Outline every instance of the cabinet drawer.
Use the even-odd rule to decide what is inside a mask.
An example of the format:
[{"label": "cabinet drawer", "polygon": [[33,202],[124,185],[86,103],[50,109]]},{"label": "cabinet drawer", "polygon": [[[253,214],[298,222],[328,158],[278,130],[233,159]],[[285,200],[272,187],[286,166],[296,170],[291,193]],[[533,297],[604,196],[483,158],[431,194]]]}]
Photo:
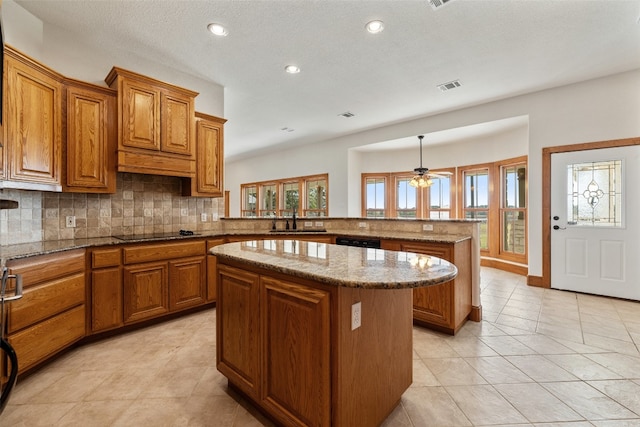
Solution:
[{"label": "cabinet drawer", "polygon": [[[7,266],[10,268],[11,274],[21,274],[23,279],[23,286],[27,288],[43,282],[80,272],[84,272],[85,266],[85,251],[83,249],[60,253],[38,256],[26,259],[7,262]],[[11,287],[13,281],[9,281]]]},{"label": "cabinet drawer", "polygon": [[131,264],[155,261],[180,258],[192,256],[205,255],[205,241],[193,241],[191,242],[185,242],[165,244],[150,244],[139,246],[124,248],[124,264]]},{"label": "cabinet drawer", "polygon": [[109,249],[102,249],[93,251],[91,255],[92,268],[102,268],[107,267],[116,266],[120,265],[121,257],[121,248],[111,248]]},{"label": "cabinet drawer", "polygon": [[9,336],[9,342],[14,348],[17,354],[19,362],[19,373],[23,372],[42,360],[82,338],[85,332],[85,306],[81,305],[24,330]]},{"label": "cabinet drawer", "polygon": [[85,300],[85,277],[84,273],[78,273],[72,276],[50,282],[40,286],[30,288],[25,290],[22,298],[13,302],[9,305],[8,320],[8,332],[11,333],[48,318],[80,304],[84,304]]}]

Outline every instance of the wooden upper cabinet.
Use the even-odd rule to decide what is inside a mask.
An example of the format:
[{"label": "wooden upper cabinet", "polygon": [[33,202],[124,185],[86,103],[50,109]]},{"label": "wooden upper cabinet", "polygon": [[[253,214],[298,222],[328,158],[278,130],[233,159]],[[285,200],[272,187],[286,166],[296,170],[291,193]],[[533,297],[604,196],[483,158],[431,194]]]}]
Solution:
[{"label": "wooden upper cabinet", "polygon": [[27,56],[7,46],[5,50],[6,58],[6,112],[4,116],[6,120],[4,124],[5,138],[4,144],[7,158],[4,187],[46,191],[61,191],[62,127],[62,76]]},{"label": "wooden upper cabinet", "polygon": [[116,193],[116,172],[115,168],[116,140],[116,122],[115,116],[116,92],[110,89],[95,86],[69,79],[65,83],[66,89],[66,132],[67,136],[66,145],[66,154],[63,158],[67,162],[65,170],[66,176],[63,182],[63,191],[68,192],[101,193]]},{"label": "wooden upper cabinet", "polygon": [[194,177],[196,168],[196,155],[194,106],[197,93],[132,72],[114,66],[105,80],[107,84],[118,92],[117,112],[118,116],[118,129],[117,170],[121,172],[129,172],[182,177]]},{"label": "wooden upper cabinet", "polygon": [[196,112],[196,175],[189,182],[185,182],[183,186],[184,196],[222,197],[224,192],[224,131],[223,127],[226,119],[216,117]]}]

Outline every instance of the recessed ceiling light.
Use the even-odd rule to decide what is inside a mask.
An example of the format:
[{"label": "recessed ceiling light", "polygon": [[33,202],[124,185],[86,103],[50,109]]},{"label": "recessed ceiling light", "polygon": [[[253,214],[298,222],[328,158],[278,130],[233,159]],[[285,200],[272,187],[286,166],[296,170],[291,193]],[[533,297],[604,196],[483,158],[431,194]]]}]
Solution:
[{"label": "recessed ceiling light", "polygon": [[350,118],[355,116],[355,114],[351,112],[347,111],[347,112],[342,113],[337,116],[340,116],[346,118]]},{"label": "recessed ceiling light", "polygon": [[301,70],[298,66],[294,65],[288,65],[284,68],[287,73],[294,74],[299,73]]},{"label": "recessed ceiling light", "polygon": [[220,36],[224,36],[228,35],[228,31],[223,25],[215,23],[209,23],[207,27],[209,31],[215,35]]},{"label": "recessed ceiling light", "polygon": [[382,32],[384,29],[384,25],[383,21],[378,20],[374,20],[369,22],[365,25],[366,30],[372,34],[376,34]]}]

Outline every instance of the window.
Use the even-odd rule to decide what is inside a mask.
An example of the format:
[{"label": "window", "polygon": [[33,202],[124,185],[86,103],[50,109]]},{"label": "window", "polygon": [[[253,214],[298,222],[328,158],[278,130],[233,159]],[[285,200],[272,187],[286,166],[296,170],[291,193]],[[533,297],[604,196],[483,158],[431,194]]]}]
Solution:
[{"label": "window", "polygon": [[525,163],[505,165],[501,167],[502,198],[500,219],[501,221],[501,246],[500,250],[502,254],[518,255],[522,256],[526,254],[526,184],[527,180]]},{"label": "window", "polygon": [[328,191],[327,186],[328,174],[310,176],[263,182],[241,184],[241,198],[242,202],[241,211],[243,217],[251,217],[292,216],[295,209],[297,215],[308,216],[328,216]]},{"label": "window", "polygon": [[454,217],[452,200],[455,200],[455,186],[452,185],[455,169],[444,169],[438,172],[446,175],[431,178],[433,185],[426,188],[418,188],[408,185],[414,174],[413,172],[362,174],[362,204],[363,208],[362,216],[373,218],[404,218],[409,219],[432,218],[449,218]]},{"label": "window", "polygon": [[259,216],[263,217],[274,216],[276,213],[277,190],[275,184],[267,184],[260,186],[260,195],[261,199]]},{"label": "window", "polygon": [[386,214],[386,203],[387,199],[386,190],[386,182],[387,178],[383,176],[372,176],[368,177],[363,177],[364,181],[364,190],[363,192],[365,211],[363,216],[370,218],[384,218]]},{"label": "window", "polygon": [[327,181],[324,177],[319,179],[309,179],[305,181],[305,201],[306,199],[305,207],[302,214],[307,217],[313,217],[326,216],[327,212],[326,205],[327,207]]},{"label": "window", "polygon": [[410,176],[406,177],[396,177],[395,194],[395,206],[396,216],[399,218],[418,218],[419,213],[418,210],[418,197],[419,193],[417,188],[409,185],[412,178],[413,177]]},{"label": "window", "polygon": [[283,201],[281,204],[282,208],[280,211],[280,215],[289,217],[293,216],[294,212],[298,213],[300,195],[300,191],[299,189],[300,183],[298,181],[283,183],[282,186]]},{"label": "window", "polygon": [[489,169],[487,168],[472,170],[466,170],[462,172],[463,192],[463,217],[467,219],[480,219],[485,220],[480,226],[480,250],[489,250],[489,216],[490,202]]},{"label": "window", "polygon": [[242,217],[257,217],[257,188],[254,184],[253,186],[248,186],[244,189],[241,213]]}]

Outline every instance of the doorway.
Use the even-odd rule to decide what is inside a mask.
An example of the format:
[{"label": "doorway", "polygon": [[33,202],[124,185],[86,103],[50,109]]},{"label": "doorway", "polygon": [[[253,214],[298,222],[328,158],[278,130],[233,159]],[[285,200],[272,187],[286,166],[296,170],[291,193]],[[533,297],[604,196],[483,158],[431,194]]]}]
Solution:
[{"label": "doorway", "polygon": [[640,138],[563,146],[543,149],[543,269],[542,286],[631,299],[640,300],[640,267],[636,261],[640,254],[640,220],[636,217],[640,209],[640,199],[635,185],[640,179]]}]

